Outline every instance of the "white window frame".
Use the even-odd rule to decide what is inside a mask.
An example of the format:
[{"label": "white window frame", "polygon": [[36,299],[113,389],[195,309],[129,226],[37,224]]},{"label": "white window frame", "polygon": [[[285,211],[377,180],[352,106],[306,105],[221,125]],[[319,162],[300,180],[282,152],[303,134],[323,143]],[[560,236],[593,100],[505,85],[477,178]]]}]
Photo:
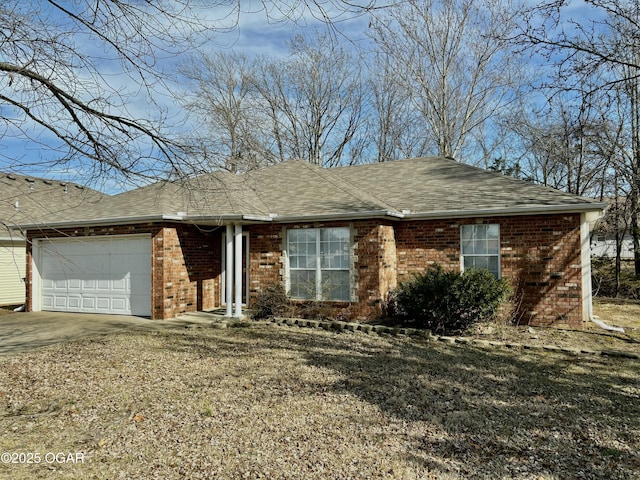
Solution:
[{"label": "white window frame", "polygon": [[[492,257],[497,259],[497,272],[491,272],[496,274],[498,279],[501,278],[501,257],[500,253],[501,249],[500,234],[500,224],[467,224],[465,225],[461,225],[460,230],[460,268],[463,273],[465,270],[465,257],[479,257],[488,258]],[[497,228],[497,253],[491,253],[485,252],[477,253],[474,252],[470,253],[465,253],[464,238],[464,229],[473,228],[475,227],[484,227],[486,228],[493,227]],[[486,232],[483,238],[477,238],[473,235],[473,240],[480,240],[489,241]]]},{"label": "white window frame", "polygon": [[[291,276],[291,271],[304,271],[315,270],[315,288],[316,286],[315,298],[291,296],[295,300],[310,300],[334,302],[347,301],[351,301],[351,286],[352,254],[351,249],[352,241],[350,227],[322,227],[320,228],[287,229],[286,252],[287,265],[286,276],[286,285],[287,291],[291,294],[292,287]],[[348,245],[348,266],[345,268],[331,268],[322,266],[322,257],[321,240],[322,236],[321,231],[336,229],[344,230],[347,234],[346,236]],[[314,232],[316,245],[315,256],[315,266],[313,269],[309,268],[291,268],[290,233],[298,231]],[[347,272],[347,298],[324,298],[322,289],[323,285],[323,272],[332,272],[330,271]]]}]

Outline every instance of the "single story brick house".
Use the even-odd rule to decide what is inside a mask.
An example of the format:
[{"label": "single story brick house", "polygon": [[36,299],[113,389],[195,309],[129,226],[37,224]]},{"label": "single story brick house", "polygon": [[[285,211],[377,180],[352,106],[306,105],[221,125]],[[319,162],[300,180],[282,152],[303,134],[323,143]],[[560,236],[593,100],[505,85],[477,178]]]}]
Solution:
[{"label": "single story brick house", "polygon": [[13,228],[20,224],[49,221],[62,214],[103,196],[99,192],[74,183],[9,173],[0,172],[0,305],[23,305],[26,299],[25,281],[26,273],[26,242],[22,230]]},{"label": "single story brick house", "polygon": [[472,167],[447,158],[435,157],[326,169],[300,161],[290,161],[242,174],[216,172],[177,182],[160,182],[110,197],[73,212],[65,220],[21,226],[27,230],[27,309],[140,315],[158,319],[172,318],[185,312],[225,307],[228,316],[242,316],[242,311],[264,287],[282,281],[294,299],[325,301],[343,315],[360,320],[378,317],[387,294],[404,279],[436,262],[451,269],[486,267],[495,275],[508,278],[517,290],[522,321],[538,325],[563,324],[578,326],[591,315],[590,230],[601,214],[604,204]]}]

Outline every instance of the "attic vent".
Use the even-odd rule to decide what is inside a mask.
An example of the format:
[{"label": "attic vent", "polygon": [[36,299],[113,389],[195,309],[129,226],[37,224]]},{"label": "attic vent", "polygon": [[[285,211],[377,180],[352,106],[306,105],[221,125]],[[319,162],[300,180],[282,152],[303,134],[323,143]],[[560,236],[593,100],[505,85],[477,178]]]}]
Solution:
[{"label": "attic vent", "polygon": [[47,185],[52,185],[52,182],[48,180],[43,180],[43,184],[44,183]]},{"label": "attic vent", "polygon": [[7,174],[6,177],[11,180],[16,180],[16,177],[13,176],[9,174]]},{"label": "attic vent", "polygon": [[77,185],[74,186],[78,189],[83,190],[84,188],[83,186],[75,184]]}]

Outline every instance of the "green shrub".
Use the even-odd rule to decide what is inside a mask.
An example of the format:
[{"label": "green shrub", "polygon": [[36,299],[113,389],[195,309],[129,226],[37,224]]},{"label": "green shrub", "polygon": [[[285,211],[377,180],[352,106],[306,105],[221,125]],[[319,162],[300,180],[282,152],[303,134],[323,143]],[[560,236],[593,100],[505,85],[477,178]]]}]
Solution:
[{"label": "green shrub", "polygon": [[252,303],[253,317],[255,319],[269,318],[277,316],[286,316],[290,313],[291,307],[291,302],[287,291],[282,283],[276,283],[268,286],[258,293],[255,299]]},{"label": "green shrub", "polygon": [[488,270],[472,269],[464,272],[446,271],[437,263],[423,273],[413,274],[411,279],[403,283],[391,294],[392,302],[390,312],[399,319],[420,328],[426,328],[437,334],[451,334],[465,331],[473,324],[493,318],[498,312],[500,306],[510,295],[512,290],[506,279],[496,279]]}]

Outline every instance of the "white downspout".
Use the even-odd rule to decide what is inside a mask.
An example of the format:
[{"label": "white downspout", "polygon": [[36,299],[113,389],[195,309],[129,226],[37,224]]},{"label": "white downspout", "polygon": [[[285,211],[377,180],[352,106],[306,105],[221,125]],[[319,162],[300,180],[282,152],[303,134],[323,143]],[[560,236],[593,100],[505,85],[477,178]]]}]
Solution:
[{"label": "white downspout", "polygon": [[581,214],[580,236],[581,238],[581,256],[582,278],[582,315],[583,321],[590,321],[602,328],[609,331],[615,331],[624,333],[624,329],[619,327],[609,326],[598,318],[593,315],[592,290],[591,261],[590,236],[591,228],[601,216],[601,211],[597,216],[592,212],[586,212]]},{"label": "white downspout", "polygon": [[590,245],[590,235],[589,220],[586,213],[581,213],[580,222],[581,263],[582,281],[582,318],[583,322],[592,320],[593,315],[592,298],[591,258]]}]

